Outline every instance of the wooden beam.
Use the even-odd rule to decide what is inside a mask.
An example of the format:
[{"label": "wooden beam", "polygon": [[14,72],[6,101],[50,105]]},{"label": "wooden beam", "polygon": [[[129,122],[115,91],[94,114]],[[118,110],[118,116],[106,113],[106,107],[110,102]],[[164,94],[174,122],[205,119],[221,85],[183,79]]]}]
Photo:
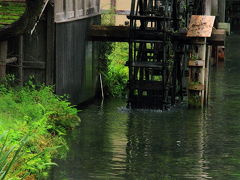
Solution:
[{"label": "wooden beam", "polygon": [[41,61],[23,61],[23,68],[27,69],[25,68],[32,69],[40,69],[44,70],[46,67],[46,63]]},{"label": "wooden beam", "polygon": [[96,41],[102,41],[119,42],[128,42],[129,38],[129,31],[130,31],[129,27],[125,26],[108,26],[94,25],[90,27],[89,34],[88,33],[89,40]]},{"label": "wooden beam", "polygon": [[[129,34],[130,28],[127,26],[108,26],[94,25],[90,27],[88,35],[89,40],[95,41],[99,41],[120,42],[128,42],[129,40]],[[212,36],[208,38],[207,39],[207,44],[210,45],[216,45],[223,46],[225,41],[226,33],[224,30],[213,30],[212,32]],[[177,41],[181,41],[187,44],[191,44],[192,43],[192,39],[187,37],[185,32],[181,33],[178,32],[173,34],[173,39]]]},{"label": "wooden beam", "polygon": [[12,2],[21,3],[25,3],[26,0],[1,0],[1,2]]},{"label": "wooden beam", "polygon": [[5,63],[7,64],[12,63],[17,61],[17,58],[15,57],[10,58],[6,59]]}]

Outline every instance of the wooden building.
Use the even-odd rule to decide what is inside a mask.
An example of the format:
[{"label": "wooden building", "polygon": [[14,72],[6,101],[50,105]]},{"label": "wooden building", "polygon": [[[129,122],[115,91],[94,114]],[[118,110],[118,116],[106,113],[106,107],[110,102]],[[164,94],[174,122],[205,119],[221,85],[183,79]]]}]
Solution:
[{"label": "wooden building", "polygon": [[[95,24],[99,24],[100,20],[99,5],[99,0],[14,0],[16,2],[26,3],[26,10],[20,19],[12,24],[8,23],[4,26],[0,28],[0,40],[8,41],[8,57],[17,57],[17,61],[12,63],[7,64],[7,73],[14,73],[20,82],[26,82],[30,76],[34,76],[38,82],[45,83],[49,85],[55,85],[56,93],[61,95],[66,94],[70,95],[71,101],[75,104],[83,102],[95,96],[98,78],[97,66],[98,62],[98,43],[88,41],[87,34],[90,25]],[[2,0],[1,3],[5,3],[5,6],[10,6],[11,0]],[[18,32],[16,29],[23,30]],[[0,22],[2,17],[0,13]],[[39,8],[35,6],[41,6]],[[14,31],[14,33],[9,33]]]}]

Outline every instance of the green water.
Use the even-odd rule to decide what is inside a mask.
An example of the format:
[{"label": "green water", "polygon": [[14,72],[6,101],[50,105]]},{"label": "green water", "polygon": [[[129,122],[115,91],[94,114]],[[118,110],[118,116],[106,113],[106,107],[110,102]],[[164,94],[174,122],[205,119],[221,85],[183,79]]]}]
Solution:
[{"label": "green water", "polygon": [[178,106],[167,112],[149,111],[129,111],[124,108],[125,104],[125,100],[112,99],[103,102],[105,103],[97,102],[83,110],[80,114],[82,120],[81,127],[73,132],[69,140],[71,141],[70,150],[66,160],[58,161],[59,166],[53,169],[50,179],[57,180],[122,179],[136,180],[181,179],[240,179],[240,59],[239,50],[240,36],[233,35],[227,39],[226,59],[225,64],[221,64],[216,68],[212,69],[211,75],[209,107],[204,110],[190,110],[183,104]]}]

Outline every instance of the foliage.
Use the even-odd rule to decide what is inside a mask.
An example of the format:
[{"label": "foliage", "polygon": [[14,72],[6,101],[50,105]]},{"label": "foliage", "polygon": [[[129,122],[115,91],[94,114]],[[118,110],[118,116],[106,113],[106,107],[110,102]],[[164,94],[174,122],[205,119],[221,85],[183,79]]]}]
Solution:
[{"label": "foliage", "polygon": [[[15,148],[16,148],[15,146],[9,147],[9,145],[7,143],[7,136],[6,138],[4,133],[0,138],[0,142],[1,141],[3,140],[3,144],[1,148],[0,146],[0,180],[4,180],[6,177],[11,168],[16,162],[19,157],[20,152],[23,147],[25,138],[24,137],[23,144],[22,142],[20,146],[14,153]],[[10,158],[11,154],[13,156]]]},{"label": "foliage", "polygon": [[115,97],[120,97],[125,95],[126,93],[126,89],[128,78],[128,69],[125,65],[128,59],[128,44],[126,43],[114,43],[113,50],[107,57],[107,72],[103,74],[105,78],[104,83],[109,94]]},{"label": "foliage", "polygon": [[193,108],[197,108],[201,107],[201,97],[199,95],[195,94],[196,95],[191,94],[191,96],[190,94],[188,99],[189,107]]},{"label": "foliage", "polygon": [[115,14],[115,9],[111,9],[109,10],[108,10],[101,14],[101,24],[104,25],[109,25],[107,26],[114,25],[115,23],[115,19],[114,21],[115,17],[116,13]]},{"label": "foliage", "polygon": [[[37,87],[30,81],[27,86],[20,88],[12,88],[4,85],[4,82],[0,87],[0,134],[4,134],[4,132],[8,131],[8,138],[0,138],[0,147],[3,151],[0,150],[0,159],[2,155],[7,158],[8,166],[16,155],[17,157],[11,165],[8,173],[6,179],[44,179],[47,175],[48,170],[53,164],[52,159],[58,155],[59,157],[63,157],[66,151],[67,147],[64,137],[67,133],[67,131],[73,128],[79,124],[80,120],[77,115],[78,111],[67,101],[63,98],[53,94],[53,87],[43,86],[39,86]],[[28,139],[23,146],[22,140],[28,133]],[[9,153],[9,156],[3,155]]]},{"label": "foliage", "polygon": [[200,58],[196,55],[192,55],[191,57],[192,58],[190,59],[195,61],[199,59]]},{"label": "foliage", "polygon": [[[125,65],[127,60],[128,60],[128,43],[119,43],[103,42],[102,44],[101,42],[100,53],[100,58],[99,71],[103,74],[104,80],[105,93],[112,96],[116,97],[120,97],[125,95],[126,93],[126,87],[128,79],[128,69]],[[114,9],[112,9],[102,14],[102,25],[114,25],[115,21],[115,17],[114,16],[116,15]]]}]

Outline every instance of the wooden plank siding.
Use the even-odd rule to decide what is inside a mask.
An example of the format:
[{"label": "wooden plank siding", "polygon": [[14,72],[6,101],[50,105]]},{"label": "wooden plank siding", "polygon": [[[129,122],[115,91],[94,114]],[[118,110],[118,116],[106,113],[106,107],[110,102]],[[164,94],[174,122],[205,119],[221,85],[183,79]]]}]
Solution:
[{"label": "wooden plank siding", "polygon": [[89,29],[92,24],[99,24],[100,20],[100,15],[95,17],[87,18],[76,21],[69,22],[65,23],[60,23],[56,24],[56,93],[61,95],[66,94],[70,95],[70,100],[75,104],[81,103],[90,99],[94,97],[96,92],[98,77],[97,69],[99,53],[98,43],[96,42],[88,41],[88,37],[87,39]]},{"label": "wooden plank siding", "polygon": [[13,37],[8,40],[8,57],[18,57],[21,62],[9,64],[7,66],[7,73],[12,74],[16,76],[17,81],[23,80],[23,84],[29,80],[29,77],[35,77],[36,82],[43,83],[50,85],[53,85],[55,82],[55,38],[55,25],[53,21],[54,11],[53,7],[49,4],[48,4],[40,20],[39,21],[33,34],[27,33],[23,33],[23,41],[22,43],[23,47],[20,47],[20,42],[19,37]]},{"label": "wooden plank siding", "polygon": [[56,23],[60,23],[72,21],[89,17],[99,15],[100,11],[100,5],[99,0],[55,0],[55,21]]},{"label": "wooden plank siding", "polygon": [[[51,2],[48,4],[36,26],[35,30],[32,34],[28,33],[23,33],[22,38],[16,37],[12,37],[8,38],[8,58],[17,57],[18,61],[14,63],[8,64],[6,69],[8,74],[14,74],[17,81],[23,80],[23,83],[27,82],[33,75],[36,82],[54,86],[57,94],[61,95],[68,94],[72,103],[76,104],[84,102],[94,97],[98,86],[99,73],[98,72],[99,42],[95,42],[89,41],[87,32],[89,31],[91,25],[96,24],[100,24],[100,15],[97,15],[98,9],[92,7],[98,6],[97,0],[76,1],[74,0],[57,0],[57,3],[53,7]],[[63,20],[56,22],[56,16],[61,19]],[[57,14],[56,15],[56,9],[63,14]],[[66,4],[67,1],[73,3]]]}]

